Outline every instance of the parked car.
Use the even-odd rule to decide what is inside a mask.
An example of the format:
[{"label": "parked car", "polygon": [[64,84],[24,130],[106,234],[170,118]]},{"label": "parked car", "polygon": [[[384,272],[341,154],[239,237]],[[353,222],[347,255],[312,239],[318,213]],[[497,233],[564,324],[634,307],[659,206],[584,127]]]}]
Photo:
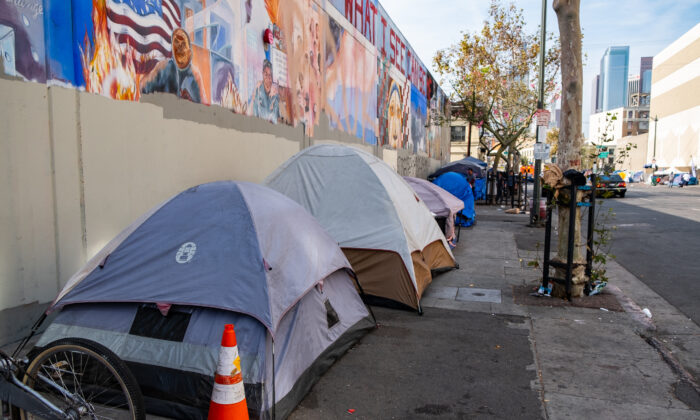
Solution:
[{"label": "parked car", "polygon": [[598,196],[608,197],[613,196],[624,197],[627,190],[625,181],[617,174],[613,174],[611,175],[598,175],[597,179],[596,192]]}]

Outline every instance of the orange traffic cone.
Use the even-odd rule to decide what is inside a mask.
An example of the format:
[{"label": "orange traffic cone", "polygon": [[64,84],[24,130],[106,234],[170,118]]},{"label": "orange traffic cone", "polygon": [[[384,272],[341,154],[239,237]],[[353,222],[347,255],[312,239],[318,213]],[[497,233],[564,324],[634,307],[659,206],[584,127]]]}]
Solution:
[{"label": "orange traffic cone", "polygon": [[239,356],[234,328],[233,324],[226,324],[224,329],[219,357],[208,417],[209,420],[217,420],[221,419],[232,420],[249,419]]}]

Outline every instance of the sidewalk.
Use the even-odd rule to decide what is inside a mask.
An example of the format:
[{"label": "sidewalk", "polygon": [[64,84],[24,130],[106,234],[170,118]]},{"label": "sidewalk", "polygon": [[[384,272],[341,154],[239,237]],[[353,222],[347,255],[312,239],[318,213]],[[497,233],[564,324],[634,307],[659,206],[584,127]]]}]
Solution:
[{"label": "sidewalk", "polygon": [[[700,419],[700,399],[692,382],[700,370],[700,329],[617,263],[609,263],[610,285],[599,299],[612,310],[571,306],[557,298],[535,298],[537,305],[516,304],[521,289],[541,282],[541,272],[526,265],[536,254],[535,242],[544,240],[544,229],[526,228],[527,215],[507,215],[495,207],[478,207],[477,226],[463,230],[455,255],[461,267],[436,277],[423,296],[424,317],[405,311],[374,308],[380,327],[366,336],[324,375],[290,418],[297,419],[341,418],[348,415],[347,410],[353,408],[353,416],[361,418],[521,418]],[[640,311],[647,307],[652,313],[651,320]]]},{"label": "sidewalk", "polygon": [[[700,328],[613,260],[607,264],[611,287],[605,293],[613,293],[625,312],[604,311],[599,308],[559,307],[520,305],[514,304],[511,286],[534,285],[541,279],[541,271],[527,266],[527,261],[534,259],[537,248],[518,249],[517,243],[533,244],[534,240],[517,240],[536,236],[543,243],[544,230],[525,227],[527,215],[507,215],[493,207],[479,207],[481,219],[475,228],[466,232],[467,246],[458,246],[456,254],[462,269],[437,278],[426,295],[425,305],[472,311],[489,310],[493,313],[522,315],[530,320],[530,338],[538,369],[539,387],[547,418],[581,417],[618,418],[699,418],[700,402],[692,383],[700,370]],[[466,278],[470,286],[501,290],[502,303],[478,304],[443,298],[442,291]],[[647,307],[652,313],[651,320],[640,311]]]}]

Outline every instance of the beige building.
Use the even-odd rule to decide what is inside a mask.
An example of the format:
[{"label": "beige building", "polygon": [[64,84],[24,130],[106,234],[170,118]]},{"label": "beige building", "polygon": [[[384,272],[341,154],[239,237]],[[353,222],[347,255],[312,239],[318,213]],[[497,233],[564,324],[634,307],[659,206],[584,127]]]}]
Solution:
[{"label": "beige building", "polygon": [[646,157],[648,163],[655,159],[659,168],[675,167],[681,170],[689,170],[692,156],[697,162],[697,157],[700,152],[700,24],[698,24],[654,57],[652,77],[650,113],[650,127]]},{"label": "beige building", "polygon": [[[472,125],[471,130],[471,145],[468,141],[469,125],[464,119],[453,119],[450,124],[450,160],[451,162],[459,160],[469,155],[483,160],[479,140],[479,132],[480,130],[478,126]],[[470,154],[468,154],[469,145],[471,147]]]}]

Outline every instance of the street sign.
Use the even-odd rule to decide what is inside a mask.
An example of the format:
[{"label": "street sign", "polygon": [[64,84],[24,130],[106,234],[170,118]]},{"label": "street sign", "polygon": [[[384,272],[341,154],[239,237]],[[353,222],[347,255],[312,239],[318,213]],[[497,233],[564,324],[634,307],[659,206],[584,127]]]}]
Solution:
[{"label": "street sign", "polygon": [[545,160],[549,158],[551,146],[545,143],[535,143],[534,146],[534,158],[537,160]]},{"label": "street sign", "polygon": [[609,154],[609,153],[607,150],[606,152],[602,152],[598,154],[599,158],[608,158]]},{"label": "street sign", "polygon": [[538,110],[536,114],[536,125],[539,126],[545,126],[545,127],[549,126],[550,119],[551,113],[547,110],[541,109],[543,110]]}]

